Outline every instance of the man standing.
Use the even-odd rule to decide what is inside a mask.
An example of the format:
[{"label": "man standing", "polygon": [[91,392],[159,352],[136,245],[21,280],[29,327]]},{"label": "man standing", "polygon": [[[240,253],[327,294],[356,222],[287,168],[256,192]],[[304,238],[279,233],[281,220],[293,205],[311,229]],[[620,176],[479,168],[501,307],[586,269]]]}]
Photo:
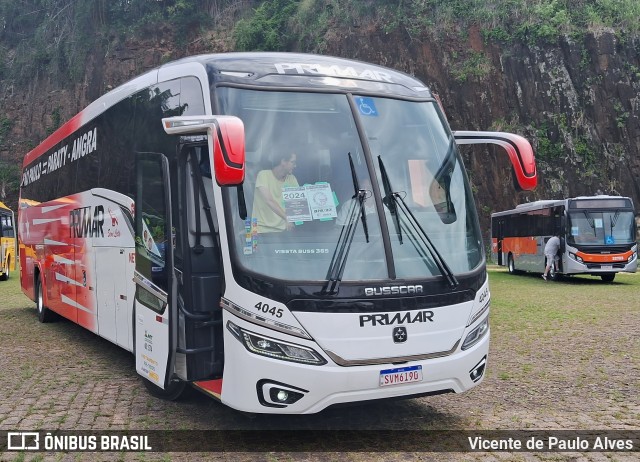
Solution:
[{"label": "man standing", "polygon": [[542,275],[543,279],[547,280],[547,275],[551,268],[551,264],[555,266],[556,261],[558,258],[557,254],[560,248],[560,240],[558,236],[552,236],[547,242],[544,249],[544,254],[546,258],[546,265],[544,273]]}]

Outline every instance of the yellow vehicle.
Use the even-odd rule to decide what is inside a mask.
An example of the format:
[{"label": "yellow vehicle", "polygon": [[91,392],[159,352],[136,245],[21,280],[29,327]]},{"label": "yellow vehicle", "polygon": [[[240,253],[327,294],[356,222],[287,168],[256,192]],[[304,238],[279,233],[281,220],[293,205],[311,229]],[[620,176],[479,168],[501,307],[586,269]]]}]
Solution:
[{"label": "yellow vehicle", "polygon": [[16,253],[16,235],[14,223],[14,214],[4,203],[0,202],[0,280],[4,281],[8,279],[11,271],[15,271]]}]

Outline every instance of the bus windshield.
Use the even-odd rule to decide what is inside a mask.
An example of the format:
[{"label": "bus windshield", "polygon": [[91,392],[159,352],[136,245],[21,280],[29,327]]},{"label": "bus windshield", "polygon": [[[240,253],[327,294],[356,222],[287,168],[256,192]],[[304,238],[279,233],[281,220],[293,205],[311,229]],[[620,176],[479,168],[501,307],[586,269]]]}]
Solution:
[{"label": "bus windshield", "polygon": [[[247,207],[242,207],[235,189],[225,188],[225,203],[228,214],[231,250],[244,269],[274,278],[303,281],[350,280],[384,280],[390,277],[413,278],[443,277],[443,266],[457,274],[471,271],[482,263],[482,248],[472,196],[451,134],[447,131],[434,102],[412,102],[392,99],[336,94],[265,91],[220,87],[216,91],[220,113],[239,116],[244,121],[246,138],[246,178],[241,192]],[[391,232],[391,250],[385,252],[380,222]],[[362,139],[373,156],[367,161]],[[392,197],[402,201],[403,208],[394,207]]]},{"label": "bus windshield", "polygon": [[569,214],[567,241],[570,244],[581,245],[612,245],[629,244],[635,241],[634,218],[634,213],[630,210],[609,210],[605,211],[589,210],[570,211]]}]

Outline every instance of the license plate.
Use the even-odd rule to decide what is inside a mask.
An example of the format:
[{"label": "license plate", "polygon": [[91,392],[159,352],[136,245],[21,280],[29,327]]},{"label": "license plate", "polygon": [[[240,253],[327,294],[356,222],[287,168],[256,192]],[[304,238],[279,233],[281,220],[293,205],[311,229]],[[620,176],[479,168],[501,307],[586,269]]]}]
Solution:
[{"label": "license plate", "polygon": [[601,265],[601,269],[604,270],[613,270],[613,266],[611,265]]},{"label": "license plate", "polygon": [[379,378],[379,386],[389,386],[422,381],[422,365],[413,366],[400,368],[381,370]]}]

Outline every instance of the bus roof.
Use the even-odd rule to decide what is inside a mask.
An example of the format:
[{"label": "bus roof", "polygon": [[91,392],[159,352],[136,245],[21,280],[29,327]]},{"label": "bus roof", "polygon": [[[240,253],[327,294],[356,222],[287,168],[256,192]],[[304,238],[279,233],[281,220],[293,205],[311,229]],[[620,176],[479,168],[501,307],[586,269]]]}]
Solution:
[{"label": "bus roof", "polygon": [[526,212],[560,206],[565,206],[572,201],[584,201],[618,199],[622,199],[631,201],[631,199],[627,197],[606,195],[597,195],[595,196],[580,196],[572,198],[552,200],[541,200],[517,205],[515,209],[492,213],[490,217],[502,216]]},{"label": "bus roof", "polygon": [[[380,66],[359,61],[335,57],[310,54],[277,52],[238,52],[228,53],[196,55],[167,63],[136,77],[101,96],[65,123],[25,156],[23,163],[25,167],[81,127],[123,99],[143,89],[172,78],[206,72],[210,83],[216,85],[222,84],[261,87],[334,91],[356,91],[364,94],[375,93],[417,98],[433,98],[431,92],[423,83],[407,74]],[[185,67],[184,75],[176,71],[177,66]]]},{"label": "bus roof", "polygon": [[246,84],[250,83],[277,86],[330,88],[334,87],[344,89],[350,88],[359,90],[384,91],[383,85],[394,89],[396,93],[423,97],[430,96],[429,89],[421,82],[408,74],[380,66],[360,61],[336,57],[299,53],[271,52],[251,52],[247,53],[233,53],[200,55],[169,63],[163,67],[195,61],[199,61],[207,67],[212,82],[220,82]]}]

